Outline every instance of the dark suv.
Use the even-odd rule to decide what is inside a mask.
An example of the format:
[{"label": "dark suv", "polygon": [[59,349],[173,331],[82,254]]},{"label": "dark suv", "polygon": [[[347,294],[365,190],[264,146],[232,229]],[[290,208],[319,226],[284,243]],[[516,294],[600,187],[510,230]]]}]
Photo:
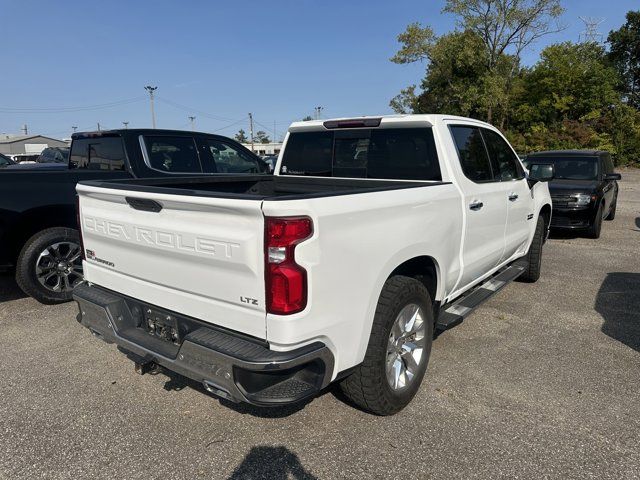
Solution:
[{"label": "dark suv", "polygon": [[37,163],[54,163],[67,164],[69,157],[69,147],[48,147],[43,150],[40,155],[36,160]]},{"label": "dark suv", "polygon": [[553,204],[551,229],[572,229],[585,230],[591,238],[599,238],[603,219],[610,220],[615,219],[618,191],[617,180],[621,180],[621,175],[615,172],[610,154],[604,151],[590,150],[565,150],[540,152],[528,155],[525,160],[525,166],[535,159],[535,163],[553,163],[555,167],[555,178],[548,184]]}]

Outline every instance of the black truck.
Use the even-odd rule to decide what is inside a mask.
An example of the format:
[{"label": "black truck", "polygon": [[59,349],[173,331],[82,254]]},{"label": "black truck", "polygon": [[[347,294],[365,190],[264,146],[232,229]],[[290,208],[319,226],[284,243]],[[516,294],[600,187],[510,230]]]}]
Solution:
[{"label": "black truck", "polygon": [[621,180],[621,175],[614,172],[614,166],[610,155],[607,151],[591,150],[560,150],[534,153],[526,156],[525,165],[532,162],[539,163],[551,163],[555,165],[555,179],[548,184],[553,204],[551,225],[551,229],[567,229],[584,231],[592,238],[599,238],[603,219],[610,220],[615,219],[618,193],[617,180]]},{"label": "black truck", "polygon": [[77,227],[75,186],[79,181],[90,180],[183,176],[210,174],[260,174],[269,172],[269,166],[257,156],[237,142],[226,137],[204,133],[154,129],[124,129],[107,131],[79,133],[73,135],[68,167],[5,169],[0,170],[0,269],[14,269],[17,283],[24,292],[42,303],[56,303],[70,300],[73,288],[82,280],[81,248]]}]

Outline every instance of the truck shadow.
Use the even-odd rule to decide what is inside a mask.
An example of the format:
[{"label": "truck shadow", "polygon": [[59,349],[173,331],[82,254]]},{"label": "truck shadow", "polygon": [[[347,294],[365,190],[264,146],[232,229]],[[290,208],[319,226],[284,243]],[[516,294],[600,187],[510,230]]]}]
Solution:
[{"label": "truck shadow", "polygon": [[240,480],[256,478],[265,478],[277,480],[283,480],[292,478],[295,480],[316,480],[317,477],[308,472],[301,463],[297,455],[284,446],[256,446],[251,449],[242,462],[233,472],[228,478],[228,480]]},{"label": "truck shadow", "polygon": [[13,274],[8,272],[2,272],[0,275],[0,303],[27,297],[27,296],[17,285],[14,278]]},{"label": "truck shadow", "polygon": [[561,229],[551,229],[549,233],[549,239],[555,240],[570,239],[580,238],[586,236],[585,232],[579,230]]},{"label": "truck shadow", "polygon": [[235,403],[231,401],[212,394],[205,389],[200,383],[190,379],[172,371],[164,369],[160,372],[168,378],[163,388],[168,391],[173,391],[178,392],[187,387],[191,388],[218,401],[223,408],[228,408],[244,415],[249,415],[260,418],[284,418],[292,415],[302,410],[316,398],[323,396],[333,389],[331,386],[325,389],[316,395],[294,404],[281,406],[267,407],[260,407],[244,403]]},{"label": "truck shadow", "polygon": [[640,353],[640,274],[627,272],[608,273],[599,290],[596,298],[595,309],[604,319],[602,332],[614,339],[628,346]]},{"label": "truck shadow", "polygon": [[635,224],[637,229],[640,230],[640,217],[637,217],[635,220]]}]

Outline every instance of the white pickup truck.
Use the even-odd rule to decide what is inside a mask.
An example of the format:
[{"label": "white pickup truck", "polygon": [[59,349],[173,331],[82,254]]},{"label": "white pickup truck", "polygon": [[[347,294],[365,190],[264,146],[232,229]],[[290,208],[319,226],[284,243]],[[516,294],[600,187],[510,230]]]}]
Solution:
[{"label": "white pickup truck", "polygon": [[406,407],[418,389],[427,368],[434,332],[459,324],[476,306],[514,278],[537,281],[551,214],[551,201],[546,181],[554,177],[551,164],[532,164],[528,173],[501,133],[489,124],[466,118],[438,115],[404,115],[292,123],[273,175],[85,181],[77,185],[86,282],[73,292],[80,309],[78,320],[104,341],[117,344],[135,363],[138,373],[160,366],[201,382],[208,391],[231,400],[266,406],[301,401],[337,380],[348,397],[361,408],[386,416]]}]

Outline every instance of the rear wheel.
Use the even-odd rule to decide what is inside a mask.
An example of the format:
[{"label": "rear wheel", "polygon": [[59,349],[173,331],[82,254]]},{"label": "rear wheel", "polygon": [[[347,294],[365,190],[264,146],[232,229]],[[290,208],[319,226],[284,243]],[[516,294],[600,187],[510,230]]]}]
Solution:
[{"label": "rear wheel", "polygon": [[603,216],[603,207],[602,203],[600,203],[597,210],[592,224],[588,230],[588,237],[596,239],[600,238]]},{"label": "rear wheel", "polygon": [[28,240],[19,255],[16,268],[16,282],[24,292],[42,303],[59,303],[71,300],[73,288],[82,281],[82,259],[79,235],[76,230],[62,227],[55,227],[38,232]]},{"label": "rear wheel", "polygon": [[542,254],[542,248],[544,243],[545,229],[545,221],[542,215],[539,215],[533,239],[526,257],[527,263],[527,268],[524,273],[519,276],[518,280],[530,283],[536,282],[540,277]]},{"label": "rear wheel", "polygon": [[394,276],[387,280],[384,286],[377,305],[373,326],[364,360],[351,375],[342,381],[341,388],[345,395],[359,407],[379,415],[391,415],[401,410],[412,400],[419,388],[426,371],[431,349],[434,324],[431,299],[427,290],[421,282],[412,278],[403,276]]}]

